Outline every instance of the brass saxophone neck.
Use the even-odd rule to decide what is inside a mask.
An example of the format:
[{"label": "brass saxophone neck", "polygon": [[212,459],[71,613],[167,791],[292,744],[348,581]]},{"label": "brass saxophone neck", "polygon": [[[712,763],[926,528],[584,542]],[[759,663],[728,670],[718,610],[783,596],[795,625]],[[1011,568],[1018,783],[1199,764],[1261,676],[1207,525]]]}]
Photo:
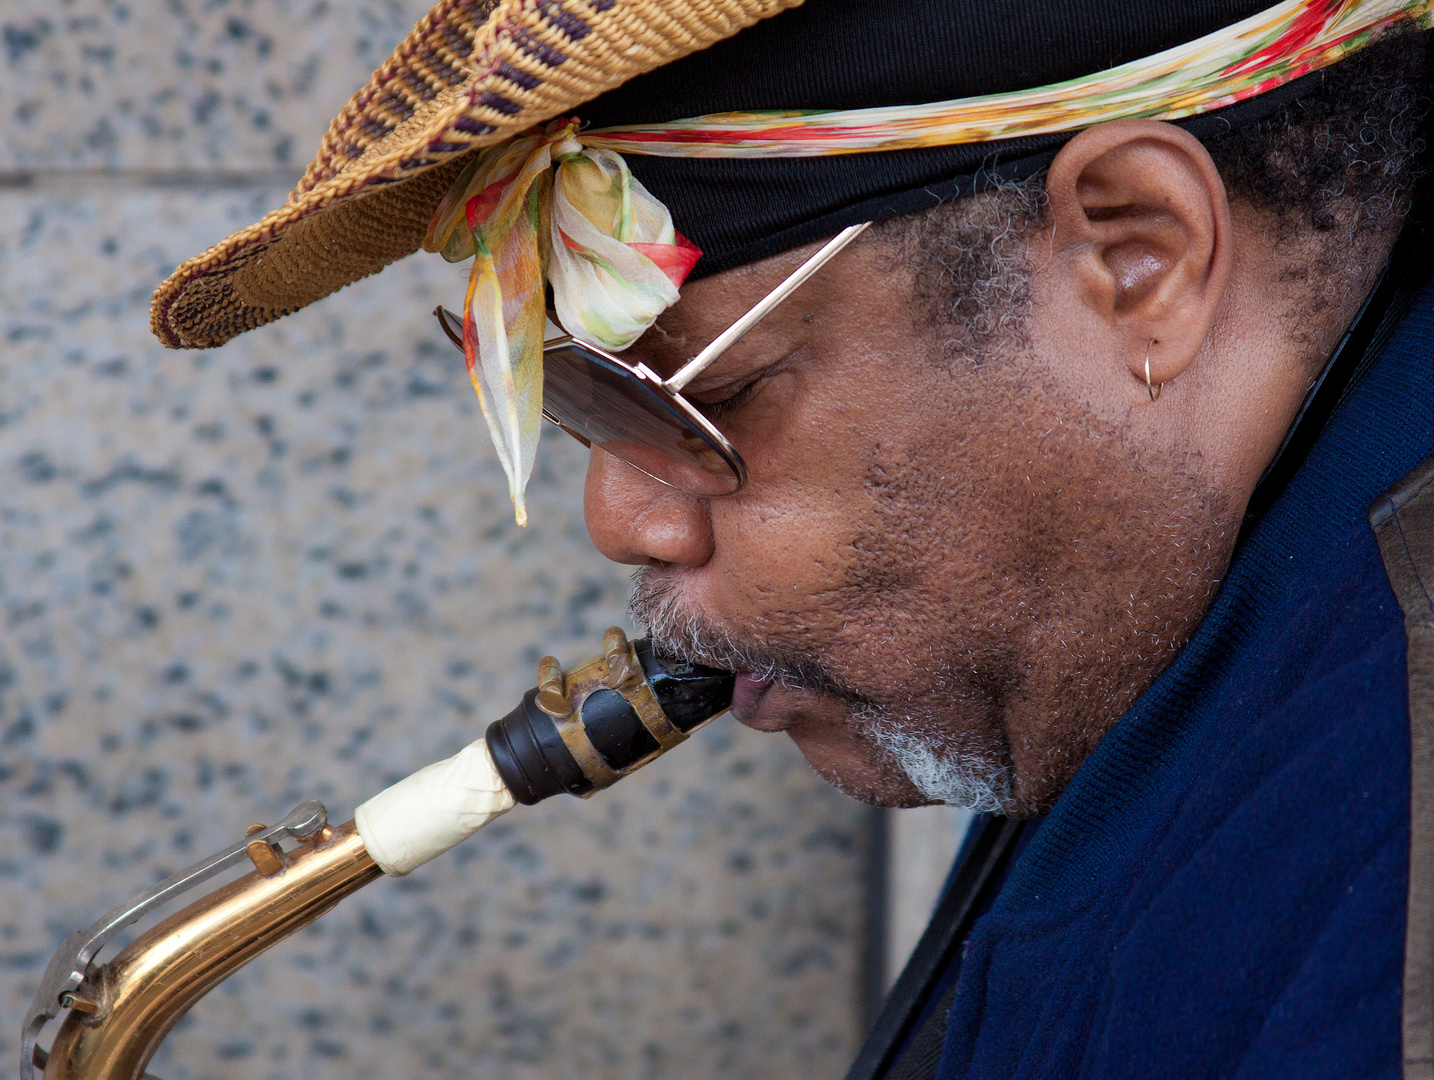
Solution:
[{"label": "brass saxophone neck", "polygon": [[59,1029],[44,1066],[45,1080],[133,1080],[142,1076],[150,1058],[178,1019],[220,981],[271,945],[323,915],[344,897],[382,875],[350,822],[336,828],[326,827],[288,853],[268,845],[270,873],[257,870],[205,897],[144,933],[73,992],[74,998],[94,1008],[74,1009]]}]

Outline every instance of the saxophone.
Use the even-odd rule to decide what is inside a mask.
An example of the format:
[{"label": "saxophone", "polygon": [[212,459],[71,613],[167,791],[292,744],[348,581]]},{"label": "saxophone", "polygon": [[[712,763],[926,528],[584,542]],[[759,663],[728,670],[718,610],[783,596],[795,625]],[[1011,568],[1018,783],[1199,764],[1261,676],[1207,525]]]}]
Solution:
[{"label": "saxophone", "polygon": [[[188,1009],[229,975],[271,946],[322,916],[342,899],[383,875],[402,875],[453,846],[518,803],[529,805],[562,792],[586,798],[655,759],[730,707],[733,673],[661,659],[646,640],[632,642],[615,626],[604,633],[603,654],[566,673],[553,656],[539,662],[537,684],[510,713],[488,726],[485,736],[449,759],[423,768],[358,807],[354,820],[334,827],[320,801],[304,801],[274,826],[251,825],[243,839],[116,907],[87,930],[72,933],[52,958],[23,1026],[20,1080],[156,1080],[144,1070],[164,1038]],[[95,957],[116,933],[183,894],[248,861],[253,872],[202,896],[149,930],[101,966]],[[48,1052],[37,1045],[44,1026],[67,1010]]]}]

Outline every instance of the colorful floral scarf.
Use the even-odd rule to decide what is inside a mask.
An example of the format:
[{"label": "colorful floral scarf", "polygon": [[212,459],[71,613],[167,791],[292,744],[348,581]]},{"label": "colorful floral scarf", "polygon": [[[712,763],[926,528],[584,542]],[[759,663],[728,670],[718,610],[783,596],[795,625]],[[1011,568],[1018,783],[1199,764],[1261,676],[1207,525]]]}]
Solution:
[{"label": "colorful floral scarf", "polygon": [[669,211],[632,177],[622,157],[608,150],[587,148],[574,138],[576,121],[559,119],[539,134],[520,137],[483,152],[463,171],[437,209],[424,240],[424,250],[439,252],[452,263],[473,258],[463,317],[463,341],[467,367],[509,483],[518,525],[526,524],[525,487],[532,470],[542,419],[542,352],[546,319],[546,285],[551,285],[556,316],[567,332],[616,351],[631,345],[678,296],[678,288],[702,253],[675,232]]},{"label": "colorful floral scarf", "polygon": [[554,121],[546,129],[485,150],[460,176],[434,216],[423,246],[453,261],[474,257],[464,317],[464,343],[468,367],[505,470],[519,523],[527,521],[523,498],[541,425],[542,353],[546,285],[551,284],[555,313],[566,331],[617,351],[629,346],[671,303],[701,253],[674,230],[668,210],[630,176],[621,153],[687,157],[807,157],[976,143],[1076,130],[1121,118],[1181,119],[1237,103],[1341,60],[1397,26],[1434,26],[1434,0],[1286,0],[1252,17],[1186,44],[1104,71],[1049,86],[927,104],[854,110],[725,113],[669,122],[580,131],[574,120]]},{"label": "colorful floral scarf", "polygon": [[1434,0],[1287,0],[1256,15],[1192,42],[1104,71],[1037,88],[926,104],[837,111],[796,111],[717,114],[657,124],[617,126],[582,134],[584,144],[625,153],[678,157],[803,157],[956,145],[1071,131],[1127,117],[1175,120],[1215,110],[1255,96],[1339,61],[1397,25],[1434,26]]}]

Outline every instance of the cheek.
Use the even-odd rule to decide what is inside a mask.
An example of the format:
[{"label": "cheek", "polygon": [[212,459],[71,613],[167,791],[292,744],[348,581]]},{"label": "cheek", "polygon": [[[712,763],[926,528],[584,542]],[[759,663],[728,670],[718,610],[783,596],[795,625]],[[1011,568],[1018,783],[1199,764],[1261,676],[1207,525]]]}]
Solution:
[{"label": "cheek", "polygon": [[1024,327],[1029,350],[1024,362],[1031,365],[1050,394],[1070,404],[1078,404],[1083,414],[1101,417],[1112,423],[1123,422],[1136,398],[1124,357],[1124,342],[1107,321],[1093,318],[1088,296],[1071,291],[1070,278],[1059,262],[1044,272],[1036,271],[1031,281],[1031,302]]},{"label": "cheek", "polygon": [[845,571],[870,501],[862,486],[872,447],[866,419],[845,403],[837,387],[816,387],[795,376],[785,376],[762,397],[757,422],[747,422],[732,436],[747,462],[752,481],[742,495],[710,504],[715,544],[711,569],[728,597],[793,608],[830,589]]},{"label": "cheek", "polygon": [[[853,379],[828,378],[811,385],[793,377],[766,403],[780,420],[741,446],[751,471],[752,485],[738,497],[711,503],[715,553],[705,576],[709,611],[748,620],[765,619],[767,633],[782,633],[781,623],[807,630],[827,630],[848,624],[857,608],[871,610],[882,598],[852,591],[851,582],[893,572],[883,554],[896,554],[925,528],[924,518],[937,509],[892,496],[882,478],[903,470],[913,446],[929,441],[937,417],[918,414],[923,402],[931,409],[932,394],[920,395],[906,366],[899,381],[866,364]],[[907,553],[896,563],[903,568],[925,561]]]}]

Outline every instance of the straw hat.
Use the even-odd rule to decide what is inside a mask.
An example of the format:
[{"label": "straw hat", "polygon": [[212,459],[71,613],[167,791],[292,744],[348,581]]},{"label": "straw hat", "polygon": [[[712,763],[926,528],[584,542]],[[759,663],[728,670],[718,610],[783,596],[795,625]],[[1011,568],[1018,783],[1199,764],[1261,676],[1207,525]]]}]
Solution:
[{"label": "straw hat", "polygon": [[559,115],[637,76],[715,43],[802,0],[446,0],[431,11],[333,121],[302,181],[282,207],[184,264],[156,290],[151,309],[151,329],[167,348],[209,348],[299,309],[417,250],[435,208],[473,152]]}]

